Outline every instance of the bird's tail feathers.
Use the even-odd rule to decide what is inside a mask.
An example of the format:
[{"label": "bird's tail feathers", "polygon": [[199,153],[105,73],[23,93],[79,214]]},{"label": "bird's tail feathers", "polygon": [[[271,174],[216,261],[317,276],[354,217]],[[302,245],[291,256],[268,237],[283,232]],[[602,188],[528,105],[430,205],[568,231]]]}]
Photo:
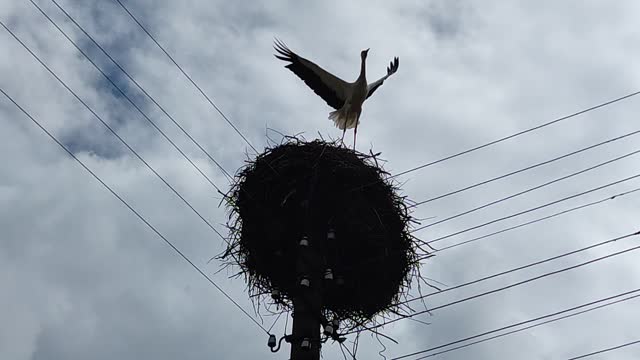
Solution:
[{"label": "bird's tail feathers", "polygon": [[356,113],[351,113],[346,106],[338,110],[330,112],[329,116],[328,118],[334,122],[335,126],[341,130],[350,129],[354,128],[359,120]]}]

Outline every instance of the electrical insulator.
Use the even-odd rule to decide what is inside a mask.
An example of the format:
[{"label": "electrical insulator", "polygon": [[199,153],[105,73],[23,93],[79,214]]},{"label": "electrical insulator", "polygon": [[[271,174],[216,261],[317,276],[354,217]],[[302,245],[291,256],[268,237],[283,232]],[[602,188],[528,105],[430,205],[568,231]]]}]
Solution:
[{"label": "electrical insulator", "polygon": [[269,346],[272,350],[276,345],[276,336],[272,334],[269,335],[268,344],[268,348]]},{"label": "electrical insulator", "polygon": [[332,320],[332,324],[335,329],[338,329],[339,327],[339,319],[336,318]]},{"label": "electrical insulator", "polygon": [[323,330],[324,335],[331,336],[333,335],[334,331],[333,325],[331,324],[327,324],[324,328],[324,332]]},{"label": "electrical insulator", "polygon": [[325,270],[324,279],[327,280],[333,280],[333,276],[332,269],[328,268]]},{"label": "electrical insulator", "polygon": [[273,289],[275,290],[272,290],[271,296],[272,298],[278,300],[276,299],[280,299],[281,294],[279,290],[277,289]]},{"label": "electrical insulator", "polygon": [[310,285],[310,281],[307,277],[303,277],[300,282],[300,285],[305,287],[309,287]]},{"label": "electrical insulator", "polygon": [[334,240],[336,237],[335,230],[333,229],[329,229],[327,235],[327,239],[330,240]]},{"label": "electrical insulator", "polygon": [[308,246],[309,244],[308,238],[305,236],[304,235],[300,241],[300,246]]},{"label": "electrical insulator", "polygon": [[311,348],[311,343],[309,338],[304,338],[301,343],[301,348],[304,350],[310,350]]}]

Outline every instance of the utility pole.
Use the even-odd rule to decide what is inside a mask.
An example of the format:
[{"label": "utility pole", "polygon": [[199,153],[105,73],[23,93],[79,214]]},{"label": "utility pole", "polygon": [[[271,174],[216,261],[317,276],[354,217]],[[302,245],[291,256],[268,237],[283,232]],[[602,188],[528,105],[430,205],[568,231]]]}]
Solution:
[{"label": "utility pole", "polygon": [[299,242],[296,268],[298,283],[298,291],[293,298],[293,322],[291,342],[291,360],[320,360],[320,322],[322,311],[322,280],[321,258],[318,239],[315,235],[315,224],[318,219],[314,219],[314,195],[318,174],[314,171],[309,183],[307,198],[302,201],[301,205],[305,212],[305,221],[304,228],[307,235],[303,235]]},{"label": "utility pole", "polygon": [[[320,360],[320,331],[319,310],[320,308],[319,301],[314,301],[313,297],[307,297],[303,298],[299,297],[293,300],[294,307],[293,318],[293,326],[291,344],[291,360]],[[310,289],[309,293],[316,292]]]}]

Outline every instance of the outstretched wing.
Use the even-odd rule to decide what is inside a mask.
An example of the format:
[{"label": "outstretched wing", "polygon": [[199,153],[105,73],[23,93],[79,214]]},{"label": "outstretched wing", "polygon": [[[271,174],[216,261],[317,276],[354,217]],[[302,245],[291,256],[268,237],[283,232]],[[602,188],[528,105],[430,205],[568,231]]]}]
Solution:
[{"label": "outstretched wing", "polygon": [[319,96],[330,106],[336,109],[340,109],[344,105],[350,84],[328,72],[312,62],[299,56],[293,52],[283,43],[276,39],[274,48],[278,54],[274,56],[281,60],[289,62],[285,67],[289,69],[301,79]]},{"label": "outstretched wing", "polygon": [[395,57],[393,61],[390,64],[387,69],[387,75],[384,76],[378,80],[368,85],[368,89],[367,98],[369,98],[375,91],[377,89],[381,86],[386,79],[397,71],[399,66],[399,58]]}]

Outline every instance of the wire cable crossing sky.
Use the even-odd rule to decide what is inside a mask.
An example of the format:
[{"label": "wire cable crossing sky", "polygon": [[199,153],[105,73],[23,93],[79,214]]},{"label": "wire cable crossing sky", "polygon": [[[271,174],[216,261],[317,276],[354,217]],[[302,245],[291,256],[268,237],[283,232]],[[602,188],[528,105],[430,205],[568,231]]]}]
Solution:
[{"label": "wire cable crossing sky", "polygon": [[[635,246],[619,251],[615,252],[583,262],[557,270],[545,273],[540,275],[516,282],[487,291],[470,296],[440,305],[428,308],[427,310],[421,311],[416,311],[406,317],[412,317],[427,313],[431,313],[437,310],[455,305],[506,290],[551,276],[568,271],[572,270],[623,254],[640,249],[640,246]],[[368,328],[367,330],[375,329],[404,319],[401,317],[396,319],[387,321]],[[640,232],[636,232],[625,237],[640,235]]]},{"label": "wire cable crossing sky", "polygon": [[171,61],[189,81],[202,95],[207,101],[220,115],[248,145],[252,148],[254,152],[258,153],[257,149],[252,144],[245,136],[222,111],[201,88],[186,72],[156,39],[147,29],[129,10],[120,0],[113,0],[118,3],[122,8],[131,18],[158,47]]},{"label": "wire cable crossing sky", "polygon": [[181,257],[186,261],[202,276],[240,310],[261,329],[268,333],[270,333],[233,299],[196,265],[152,225],[138,212],[132,207],[108,185],[89,168],[66,147],[23,108],[17,103],[0,87],[0,92],[16,106],[48,136],[64,150],[88,172],[115,197],[121,202],[139,219],[157,235]]},{"label": "wire cable crossing sky", "polygon": [[159,174],[147,161],[142,158],[140,154],[136,151],[104,120],[81,98],[61,79],[34,53],[17,37],[15,35],[1,20],[0,25],[4,27],[6,31],[10,33],[44,68],[67,90],[101,123],[130,151],[159,179],[199,217],[210,229],[224,240],[225,238],[200,212],[195,209],[191,203],[184,198],[173,186],[168,183],[166,179]]},{"label": "wire cable crossing sky", "polygon": [[[640,294],[637,294],[638,289],[623,293],[570,308],[536,318],[524,321],[480,334],[450,343],[445,345],[450,345],[475,338],[511,328],[561,314],[603,302],[606,303],[589,308],[548,320],[506,332],[486,338],[448,349],[436,352],[413,359],[415,360],[424,359],[471,346],[477,344],[510,335],[519,332],[528,330],[540,326],[577,316],[593,311],[638,298]],[[618,298],[631,294],[636,294],[608,302],[606,301]],[[428,352],[436,348],[426,350],[419,353]],[[401,359],[407,356],[403,356],[394,359]]]},{"label": "wire cable crossing sky", "polygon": [[[312,1],[300,4],[286,0],[258,3],[210,1],[131,1],[11,0],[0,4],[0,187],[0,316],[9,326],[0,329],[0,359],[211,359],[252,359],[268,356],[282,343],[278,358],[308,345],[325,359],[470,358],[478,360],[640,358],[636,313],[640,277],[637,212],[640,206],[637,146],[640,73],[637,22],[640,3],[633,1],[535,4],[531,2],[488,3],[402,0],[387,3]],[[261,214],[255,245],[293,244],[279,262],[277,248],[262,253],[272,266],[288,264],[283,276],[294,285],[322,288],[310,303],[324,310],[353,298],[344,292],[367,283],[375,294],[397,294],[384,286],[395,272],[390,260],[404,251],[385,244],[399,228],[383,209],[390,204],[405,216],[406,243],[416,245],[411,268],[391,311],[356,320],[330,311],[308,321],[318,324],[307,344],[299,326],[306,313],[287,308],[288,294],[265,283],[259,292],[239,261],[244,249],[229,248],[245,229],[233,220],[248,194],[259,204],[274,204],[273,211]],[[302,144],[325,143],[315,156],[298,163],[312,175],[299,178],[281,171],[293,163],[291,154],[270,158],[263,155],[286,144]],[[315,237],[331,244],[311,269],[287,262],[297,255],[305,223],[319,226],[308,241],[317,253]],[[354,143],[328,116],[350,97],[361,120]],[[266,169],[254,178],[268,187],[233,198],[247,170],[267,158]],[[350,167],[353,151],[380,176],[353,182],[339,172]],[[305,207],[314,168],[320,171],[315,190],[325,189],[310,213],[292,210]],[[369,193],[383,183],[391,188],[394,200],[381,202]],[[359,229],[372,235],[371,246],[348,246],[361,238]],[[64,150],[59,152],[42,139],[42,132]],[[353,252],[358,257],[343,263],[335,260]],[[85,171],[100,183],[87,182]],[[286,209],[288,220],[276,216]],[[331,157],[335,166],[322,165]]]},{"label": "wire cable crossing sky", "polygon": [[[218,192],[222,192],[218,186],[182,151],[155,123],[137,104],[107,75],[63,30],[34,2],[30,1],[47,19],[53,25],[58,29],[61,33],[107,80],[153,127],[195,168]],[[128,73],[103,50],[104,54],[108,56],[123,72],[133,83],[137,85],[142,92],[155,102],[151,96],[130,77]],[[171,116],[167,114],[176,125],[195,143],[199,146],[191,137]],[[229,176],[223,168],[209,155],[212,161],[228,176]],[[100,49],[102,49],[98,44],[94,42]],[[70,16],[69,18],[77,25]],[[204,152],[208,154],[203,148]],[[163,108],[158,105],[159,108]]]}]

